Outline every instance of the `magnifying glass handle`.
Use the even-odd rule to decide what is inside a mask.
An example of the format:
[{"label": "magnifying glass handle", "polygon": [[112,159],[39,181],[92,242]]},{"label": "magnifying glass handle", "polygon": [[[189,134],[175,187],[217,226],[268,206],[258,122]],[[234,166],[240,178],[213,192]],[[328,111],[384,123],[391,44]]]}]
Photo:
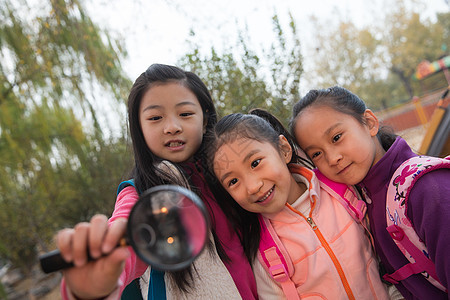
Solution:
[{"label": "magnifying glass handle", "polygon": [[[51,251],[39,256],[39,260],[41,265],[41,269],[42,269],[44,273],[50,273],[63,270],[64,269],[74,267],[73,262],[66,262],[58,249]],[[118,246],[116,247],[122,246],[126,246],[127,242],[125,238],[122,238]],[[88,254],[88,261],[96,260]]]},{"label": "magnifying glass handle", "polygon": [[[39,258],[41,266],[41,270],[42,269],[44,273],[50,273],[73,267],[74,265],[71,261],[71,263],[65,261],[62,256],[59,250],[54,250],[40,256]],[[89,260],[92,260],[92,258],[88,257]]]}]

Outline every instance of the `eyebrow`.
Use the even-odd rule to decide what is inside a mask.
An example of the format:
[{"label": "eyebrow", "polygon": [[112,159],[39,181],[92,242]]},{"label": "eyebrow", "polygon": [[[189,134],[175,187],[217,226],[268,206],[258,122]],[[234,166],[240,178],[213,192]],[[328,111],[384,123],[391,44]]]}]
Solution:
[{"label": "eyebrow", "polygon": [[[243,162],[247,161],[255,154],[261,151],[257,149],[250,151],[242,160]],[[220,179],[220,182],[222,182],[233,172],[229,172],[225,173]]]},{"label": "eyebrow", "polygon": [[261,151],[257,149],[254,150],[250,151],[243,159],[242,161],[244,162],[249,160],[253,155]]},{"label": "eyebrow", "polygon": [[[174,106],[177,107],[183,106],[187,105],[190,105],[195,106],[196,104],[194,102],[190,101],[184,101],[179,103],[178,103]],[[146,107],[141,111],[144,112],[148,110],[161,108],[163,106],[161,105],[150,105]]]},{"label": "eyebrow", "polygon": [[[334,130],[334,129],[342,124],[342,123],[338,122],[340,123],[337,123],[332,126],[325,131],[323,135],[325,136],[330,134],[330,132]],[[303,149],[304,153],[305,152],[309,151],[309,149],[314,147],[314,145],[311,145]]]},{"label": "eyebrow", "polygon": [[225,173],[220,179],[220,182],[223,183],[226,178],[232,173],[230,172]]},{"label": "eyebrow", "polygon": [[340,123],[337,123],[332,126],[325,131],[325,135],[331,134],[329,133],[334,130],[334,129],[342,124],[343,123],[338,122]]}]

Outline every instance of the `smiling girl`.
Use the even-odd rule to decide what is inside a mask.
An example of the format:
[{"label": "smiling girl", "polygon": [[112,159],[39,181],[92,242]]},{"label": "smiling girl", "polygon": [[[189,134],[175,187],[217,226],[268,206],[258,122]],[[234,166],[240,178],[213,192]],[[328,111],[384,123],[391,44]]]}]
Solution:
[{"label": "smiling girl", "polygon": [[[427,251],[418,251],[427,261],[428,273],[423,265],[408,265],[409,261],[394,241],[387,229],[387,204],[388,188],[399,183],[391,179],[398,167],[410,160],[418,157],[403,139],[385,130],[380,124],[376,116],[358,96],[344,88],[336,86],[326,89],[309,91],[293,108],[293,118],[291,129],[299,145],[322,173],[332,180],[349,185],[356,185],[365,193],[371,230],[374,239],[376,252],[386,273],[398,277],[392,281],[406,299],[449,299],[448,291],[450,276],[450,234],[448,223],[450,216],[450,169],[429,165],[424,161],[409,165],[406,173],[414,174],[414,185],[396,200],[400,199],[405,212],[398,224],[407,224],[416,237],[425,244]],[[418,170],[419,164],[429,169],[418,176],[410,170]],[[438,285],[432,283],[429,279],[434,272],[437,276]],[[398,272],[402,268],[409,271],[404,273]],[[406,205],[406,195],[409,199]]]},{"label": "smiling girl", "polygon": [[[225,195],[232,196],[219,199],[224,207],[229,207],[229,214],[237,219],[235,223],[240,225],[237,229],[243,235],[244,249],[249,257],[255,257],[261,237],[258,214],[268,220],[287,251],[294,266],[294,271],[290,278],[294,283],[296,291],[301,299],[388,299],[386,288],[381,282],[371,245],[362,225],[355,220],[335,197],[324,189],[313,171],[300,165],[290,137],[274,117],[263,111],[257,110],[258,115],[231,114],[220,120],[215,127],[215,146],[211,148],[214,172]],[[257,282],[258,294],[262,299],[281,299],[285,297],[282,287],[275,281],[256,275],[261,273],[255,271],[263,268],[257,259],[254,266]]]}]

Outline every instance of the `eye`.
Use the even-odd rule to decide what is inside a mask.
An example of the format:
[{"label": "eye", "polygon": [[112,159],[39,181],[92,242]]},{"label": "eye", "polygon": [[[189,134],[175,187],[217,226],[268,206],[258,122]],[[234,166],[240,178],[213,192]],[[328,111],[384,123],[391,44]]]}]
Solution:
[{"label": "eye", "polygon": [[161,119],[163,117],[159,116],[152,116],[154,117],[149,117],[148,120],[151,121],[156,121]]},{"label": "eye", "polygon": [[230,187],[236,184],[238,180],[235,178],[231,179],[228,183],[227,186]]},{"label": "eye", "polygon": [[338,134],[334,136],[333,136],[332,140],[334,144],[336,142],[341,138],[342,134]]},{"label": "eye", "polygon": [[254,168],[258,166],[260,164],[261,160],[262,159],[258,159],[254,160],[251,164],[251,167]]},{"label": "eye", "polygon": [[310,155],[311,159],[315,159],[319,157],[318,156],[322,153],[318,151],[319,152],[315,152]]},{"label": "eye", "polygon": [[180,116],[183,117],[187,117],[192,115],[195,113],[189,112],[183,112],[185,113],[180,113]]}]

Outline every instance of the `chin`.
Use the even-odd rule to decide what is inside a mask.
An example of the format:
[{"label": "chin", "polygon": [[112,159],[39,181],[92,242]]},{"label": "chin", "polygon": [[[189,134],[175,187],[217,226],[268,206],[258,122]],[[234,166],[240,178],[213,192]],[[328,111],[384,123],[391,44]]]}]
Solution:
[{"label": "chin", "polygon": [[342,182],[348,185],[356,185],[362,181],[364,179],[362,178],[363,179],[358,180],[360,179],[356,179],[345,181]]}]

